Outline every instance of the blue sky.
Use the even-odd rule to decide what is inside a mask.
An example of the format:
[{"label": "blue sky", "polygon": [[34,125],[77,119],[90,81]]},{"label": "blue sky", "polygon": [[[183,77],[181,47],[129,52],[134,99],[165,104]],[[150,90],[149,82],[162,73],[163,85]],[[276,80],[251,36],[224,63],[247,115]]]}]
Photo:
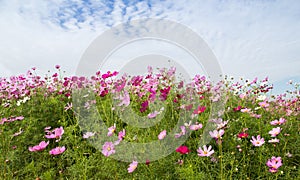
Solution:
[{"label": "blue sky", "polygon": [[216,56],[220,64],[224,74],[252,79],[256,76],[260,78],[267,76],[277,86],[281,84],[279,89],[284,89],[286,82],[290,79],[300,82],[300,0],[269,0],[235,1],[231,0],[175,1],[158,1],[154,0],[140,1],[99,1],[87,0],[83,1],[75,0],[42,1],[34,0],[0,0],[0,76],[7,76],[24,73],[31,67],[38,67],[38,72],[42,75],[53,69],[56,64],[60,64],[68,74],[74,74],[81,56],[90,43],[98,36],[111,27],[121,23],[130,23],[133,19],[146,18],[157,18],[173,20],[187,26],[196,32],[205,40]]}]

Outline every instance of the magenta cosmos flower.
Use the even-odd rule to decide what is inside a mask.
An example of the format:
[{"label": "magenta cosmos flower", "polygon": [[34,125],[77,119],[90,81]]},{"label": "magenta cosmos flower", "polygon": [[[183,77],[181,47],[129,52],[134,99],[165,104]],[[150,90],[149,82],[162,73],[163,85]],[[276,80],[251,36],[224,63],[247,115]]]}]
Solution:
[{"label": "magenta cosmos flower", "polygon": [[187,146],[181,146],[177,148],[176,151],[177,152],[179,152],[181,154],[188,154],[190,151]]},{"label": "magenta cosmos flower", "polygon": [[47,142],[43,141],[41,142],[37,145],[32,147],[29,147],[29,151],[33,152],[36,151],[42,151],[43,150],[48,146],[49,142],[50,141]]},{"label": "magenta cosmos flower", "polygon": [[110,156],[110,155],[115,153],[114,144],[111,142],[105,142],[105,143],[102,148],[102,154],[107,157]]},{"label": "magenta cosmos flower", "polygon": [[213,151],[211,144],[207,149],[207,147],[205,144],[203,147],[203,150],[200,146],[199,149],[196,151],[198,152],[198,156],[207,156],[207,157],[212,155],[214,153],[214,149]]},{"label": "magenta cosmos flower", "polygon": [[62,154],[65,150],[65,146],[61,146],[63,147],[57,147],[49,151],[49,154],[52,155],[57,155]]},{"label": "magenta cosmos flower", "polygon": [[166,136],[167,131],[166,130],[162,130],[164,131],[160,132],[159,136],[158,134],[158,139],[161,140],[165,138]]},{"label": "magenta cosmos flower", "polygon": [[53,131],[49,132],[51,131],[46,132],[49,134],[45,135],[46,138],[51,139],[61,139],[62,135],[64,134],[64,130],[62,126],[59,128],[55,128]]},{"label": "magenta cosmos flower", "polygon": [[275,137],[281,132],[281,128],[279,127],[275,128],[273,128],[270,132],[269,130],[269,134],[272,136],[270,137]]},{"label": "magenta cosmos flower", "polygon": [[133,161],[129,166],[128,170],[127,168],[128,172],[129,173],[130,173],[134,172],[138,165],[138,162],[137,161]]},{"label": "magenta cosmos flower", "polygon": [[240,138],[247,138],[248,137],[248,133],[244,132],[242,132],[237,135],[239,139]]},{"label": "magenta cosmos flower", "polygon": [[265,143],[264,138],[261,138],[259,134],[256,139],[253,135],[252,138],[253,139],[249,141],[253,144],[253,145],[259,147],[257,146],[261,146]]},{"label": "magenta cosmos flower", "polygon": [[197,109],[196,108],[193,112],[193,114],[199,114],[203,113],[206,109],[206,107],[204,106],[198,106]]}]

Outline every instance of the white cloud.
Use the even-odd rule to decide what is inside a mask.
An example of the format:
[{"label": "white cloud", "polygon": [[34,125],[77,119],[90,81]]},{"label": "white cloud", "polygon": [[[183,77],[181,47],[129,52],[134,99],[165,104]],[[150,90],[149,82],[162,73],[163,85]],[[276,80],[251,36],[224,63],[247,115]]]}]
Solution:
[{"label": "white cloud", "polygon": [[94,39],[110,26],[135,19],[148,17],[165,18],[179,22],[186,25],[198,33],[210,46],[219,60],[225,74],[249,78],[269,76],[272,81],[280,81],[287,78],[300,76],[299,68],[300,64],[300,25],[299,21],[300,15],[300,2],[291,0],[283,1],[222,1],[218,0],[208,1],[137,1],[129,4],[125,1],[77,1],[73,0],[65,1],[10,1],[0,1],[0,35],[1,39],[0,46],[0,76],[7,76],[13,74],[25,73],[28,68],[35,66],[44,74],[48,69],[52,70],[55,64],[60,64],[70,74],[74,73],[77,65],[83,52]]}]

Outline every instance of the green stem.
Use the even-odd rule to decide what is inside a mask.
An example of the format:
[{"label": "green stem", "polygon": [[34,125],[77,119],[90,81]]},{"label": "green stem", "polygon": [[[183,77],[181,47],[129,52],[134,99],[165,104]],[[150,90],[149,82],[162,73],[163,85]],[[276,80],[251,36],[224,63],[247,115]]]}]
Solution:
[{"label": "green stem", "polygon": [[220,179],[223,180],[224,179],[223,176],[223,157],[221,139],[217,140],[219,141],[218,144],[219,142],[219,147],[220,157],[219,155],[220,161]]}]

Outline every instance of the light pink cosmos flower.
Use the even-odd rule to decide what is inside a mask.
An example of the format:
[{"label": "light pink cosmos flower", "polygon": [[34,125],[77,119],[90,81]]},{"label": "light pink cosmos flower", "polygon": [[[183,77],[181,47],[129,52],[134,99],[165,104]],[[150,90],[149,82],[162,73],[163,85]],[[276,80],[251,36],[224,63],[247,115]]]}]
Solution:
[{"label": "light pink cosmos flower", "polygon": [[198,152],[198,156],[206,156],[206,157],[210,156],[214,153],[214,149],[213,151],[211,144],[207,149],[207,147],[205,144],[203,147],[203,150],[200,146],[199,149],[196,151]]},{"label": "light pink cosmos flower", "polygon": [[273,128],[270,132],[269,130],[269,134],[272,136],[270,137],[275,137],[281,132],[281,128],[279,127],[275,128]]},{"label": "light pink cosmos flower", "polygon": [[181,132],[180,133],[176,133],[175,136],[175,138],[179,138],[184,135],[186,134],[186,130],[185,126],[181,126],[180,129],[181,127]]},{"label": "light pink cosmos flower", "polygon": [[102,154],[107,157],[115,153],[114,144],[111,142],[105,142],[105,143],[102,148]]},{"label": "light pink cosmos flower", "polygon": [[13,134],[14,138],[16,136],[18,136],[24,132],[22,129],[20,131]]},{"label": "light pink cosmos flower", "polygon": [[126,132],[124,128],[123,130],[118,133],[118,138],[120,141],[123,140],[124,136],[125,138]]},{"label": "light pink cosmos flower", "polygon": [[242,99],[243,99],[248,96],[245,94],[241,94],[238,96]]},{"label": "light pink cosmos flower", "polygon": [[195,131],[200,129],[204,126],[201,124],[196,123],[197,124],[194,124],[190,126],[189,125],[190,130],[191,130]]},{"label": "light pink cosmos flower", "polygon": [[44,128],[45,133],[46,132],[51,132],[49,131],[51,128],[51,126],[48,126]]},{"label": "light pink cosmos flower", "polygon": [[252,111],[251,110],[250,108],[246,108],[239,110],[244,113],[248,113]]},{"label": "light pink cosmos flower", "polygon": [[57,147],[49,151],[49,154],[52,155],[57,155],[62,154],[65,150],[65,146],[61,146],[63,147]]},{"label": "light pink cosmos flower", "polygon": [[128,92],[126,91],[125,91],[123,96],[120,96],[120,100],[122,100],[121,103],[118,104],[118,106],[126,105],[124,106],[127,107],[130,103],[130,97]]},{"label": "light pink cosmos flower", "polygon": [[265,108],[269,107],[269,103],[268,103],[264,101],[262,102],[260,102],[258,103],[260,107]]},{"label": "light pink cosmos flower", "polygon": [[114,125],[108,128],[108,132],[109,131],[107,135],[108,136],[112,136],[114,133],[116,129],[116,124],[114,124]]},{"label": "light pink cosmos flower", "polygon": [[256,139],[253,135],[252,138],[253,139],[249,141],[253,144],[253,145],[259,147],[257,146],[261,146],[265,143],[264,138],[261,138],[259,134]]},{"label": "light pink cosmos flower", "polygon": [[133,161],[129,166],[128,170],[127,168],[128,172],[129,173],[130,173],[134,172],[138,165],[138,162],[137,161]]},{"label": "light pink cosmos flower", "polygon": [[211,122],[213,122],[217,124],[217,129],[221,129],[225,127],[228,123],[230,121],[226,120],[228,121],[223,121],[223,119],[221,118],[217,118],[219,119],[212,119]]},{"label": "light pink cosmos flower", "polygon": [[270,140],[267,142],[272,143],[279,143],[280,140],[276,138]]},{"label": "light pink cosmos flower", "polygon": [[275,120],[270,122],[270,124],[275,126],[276,125],[281,125],[285,123],[286,121],[286,119],[282,118],[278,119],[280,120]]},{"label": "light pink cosmos flower", "polygon": [[42,151],[43,150],[48,146],[49,142],[50,141],[47,142],[43,141],[41,142],[37,145],[32,147],[29,147],[29,151],[33,152],[38,151]]},{"label": "light pink cosmos flower", "polygon": [[64,133],[64,130],[62,126],[60,128],[56,128],[52,131],[47,133],[49,134],[45,135],[46,138],[51,139],[59,139],[56,141],[59,141]]},{"label": "light pink cosmos flower", "polygon": [[147,117],[150,119],[154,118],[159,114],[161,113],[157,111],[152,112],[154,113],[149,113]]},{"label": "light pink cosmos flower", "polygon": [[220,139],[221,139],[221,138],[223,135],[225,131],[222,129],[218,130],[220,131],[215,130],[213,131],[209,131],[209,134],[212,136],[210,137],[217,139],[215,140]]},{"label": "light pink cosmos flower", "polygon": [[72,101],[71,103],[67,103],[67,104],[64,108],[65,112],[66,111],[70,109],[72,109],[73,105],[72,106]]},{"label": "light pink cosmos flower", "polygon": [[166,136],[166,132],[168,131],[164,130],[161,132],[160,133],[158,136],[158,139],[161,140],[165,138]]},{"label": "light pink cosmos flower", "polygon": [[86,139],[95,135],[95,133],[93,132],[85,132],[87,133],[83,134],[83,138]]}]

